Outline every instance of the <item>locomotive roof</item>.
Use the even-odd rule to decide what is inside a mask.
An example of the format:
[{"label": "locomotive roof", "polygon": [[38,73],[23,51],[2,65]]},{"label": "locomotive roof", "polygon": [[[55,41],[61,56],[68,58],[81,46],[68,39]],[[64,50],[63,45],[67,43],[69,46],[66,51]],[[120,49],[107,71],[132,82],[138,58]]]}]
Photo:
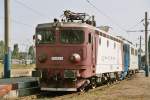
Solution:
[{"label": "locomotive roof", "polygon": [[116,36],[118,37],[124,42],[122,43],[128,44],[132,47],[136,48],[137,49],[136,45],[134,44],[130,41],[121,36]]},{"label": "locomotive roof", "polygon": [[78,22],[62,22],[56,23],[52,22],[54,23],[47,23],[39,24],[38,23],[37,28],[49,28],[54,27],[57,23],[57,27],[89,27],[90,29],[90,27],[94,28],[94,27],[88,24],[80,22],[76,23]]},{"label": "locomotive roof", "polygon": [[[121,41],[124,41],[122,39],[118,37],[108,33],[109,32],[106,32],[98,28],[88,24],[80,22],[61,22],[57,23],[57,28],[58,27],[74,27],[75,29],[75,27],[79,28],[79,27],[83,28],[87,28],[92,29],[96,31],[101,32],[108,35],[113,37]],[[38,24],[36,28],[40,29],[45,28],[51,28],[55,26],[56,24],[56,23],[52,22],[54,23],[48,23]]]}]

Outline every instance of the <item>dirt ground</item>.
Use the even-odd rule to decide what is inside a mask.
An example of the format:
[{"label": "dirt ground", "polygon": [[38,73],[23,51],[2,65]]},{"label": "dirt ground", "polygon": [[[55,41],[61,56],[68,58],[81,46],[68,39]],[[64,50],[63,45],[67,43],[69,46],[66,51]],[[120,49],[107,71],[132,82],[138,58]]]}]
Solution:
[{"label": "dirt ground", "polygon": [[[122,81],[119,83],[108,87],[102,88],[98,87],[95,91],[90,91],[83,94],[73,96],[69,97],[71,96],[66,97],[68,96],[63,96],[52,98],[50,99],[54,100],[150,100],[150,77],[148,77],[148,78],[144,76],[144,72],[143,71],[139,71],[141,72],[137,74],[134,78]],[[50,98],[44,98],[44,100],[46,100]]]}]

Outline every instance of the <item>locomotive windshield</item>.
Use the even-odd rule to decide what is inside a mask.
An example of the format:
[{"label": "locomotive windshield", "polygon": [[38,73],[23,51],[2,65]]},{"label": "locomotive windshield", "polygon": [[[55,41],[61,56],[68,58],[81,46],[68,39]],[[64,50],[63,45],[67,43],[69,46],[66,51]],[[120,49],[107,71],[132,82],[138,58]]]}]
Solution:
[{"label": "locomotive windshield", "polygon": [[60,39],[62,43],[73,44],[75,44],[78,43],[76,44],[83,43],[84,39],[84,32],[81,30],[61,30],[61,34]]},{"label": "locomotive windshield", "polygon": [[41,35],[41,40],[38,42],[42,44],[43,43],[54,43],[55,41],[55,35],[54,31],[48,30],[39,30],[37,33],[37,35]]}]

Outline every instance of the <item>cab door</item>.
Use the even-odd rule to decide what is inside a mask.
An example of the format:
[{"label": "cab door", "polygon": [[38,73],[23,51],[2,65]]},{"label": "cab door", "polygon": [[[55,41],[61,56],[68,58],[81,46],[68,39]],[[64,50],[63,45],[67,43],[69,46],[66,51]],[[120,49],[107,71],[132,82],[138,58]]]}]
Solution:
[{"label": "cab door", "polygon": [[123,44],[123,50],[124,56],[123,54],[124,60],[124,70],[122,78],[126,78],[124,77],[126,76],[129,69],[130,63],[130,46],[127,44]]}]

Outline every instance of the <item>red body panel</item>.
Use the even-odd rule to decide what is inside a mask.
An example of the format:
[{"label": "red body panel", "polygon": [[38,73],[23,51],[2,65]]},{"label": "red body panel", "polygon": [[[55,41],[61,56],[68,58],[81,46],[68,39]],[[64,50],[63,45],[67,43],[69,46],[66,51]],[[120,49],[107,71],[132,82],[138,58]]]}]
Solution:
[{"label": "red body panel", "polygon": [[[89,59],[87,57],[86,49],[86,45],[85,47],[83,46],[65,46],[59,45],[61,46],[38,46],[37,49],[37,67],[44,66],[41,68],[62,68],[66,67],[67,68],[71,68],[72,70],[72,66],[80,66],[81,69],[81,66],[85,65],[89,65],[90,63],[89,61],[88,63]],[[77,53],[81,56],[81,60],[83,60],[79,63],[72,63],[70,60],[70,56],[75,53]],[[45,61],[47,62],[41,63],[38,61],[38,55],[42,53],[45,53],[47,55],[48,59]],[[51,57],[63,57],[63,60],[51,60]],[[77,68],[79,67],[75,67],[75,69]]]}]

